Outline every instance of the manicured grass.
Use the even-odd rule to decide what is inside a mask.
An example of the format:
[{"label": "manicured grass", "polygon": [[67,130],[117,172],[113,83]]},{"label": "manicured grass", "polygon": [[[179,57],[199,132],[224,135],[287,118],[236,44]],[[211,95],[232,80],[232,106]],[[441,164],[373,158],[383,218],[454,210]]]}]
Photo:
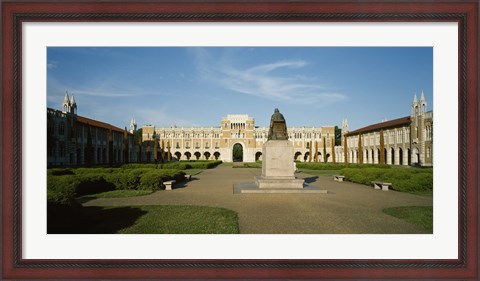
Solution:
[{"label": "manicured grass", "polygon": [[387,208],[382,211],[387,214],[401,219],[413,224],[421,226],[428,230],[429,232],[433,233],[433,206],[411,206],[407,207],[397,207]]},{"label": "manicured grass", "polygon": [[346,168],[341,170],[340,173],[345,176],[345,180],[371,186],[371,181],[383,181],[392,183],[392,189],[397,191],[413,193],[425,192],[433,190],[433,169],[407,168],[394,168],[396,169],[388,168],[372,167],[370,168]]},{"label": "manicured grass", "polygon": [[141,217],[130,227],[119,230],[118,233],[131,234],[140,233],[151,234],[155,233],[170,234],[239,234],[237,218],[237,214],[233,211],[227,209],[201,206],[143,206],[140,210],[147,211],[146,215]]},{"label": "manicured grass", "polygon": [[149,190],[112,190],[114,191],[109,191],[95,194],[87,195],[79,197],[79,199],[86,199],[105,198],[118,198],[131,197],[148,195],[153,193],[155,191]]},{"label": "manicured grass", "polygon": [[346,168],[370,168],[372,167],[389,169],[392,167],[389,165],[367,164],[350,164],[346,165],[342,163],[333,163],[311,162],[296,162],[297,167],[298,169],[313,170],[340,170]]},{"label": "manicured grass", "polygon": [[185,169],[187,170],[182,170],[185,174],[194,175],[196,175],[200,173],[206,169]]},{"label": "manicured grass", "polygon": [[408,193],[421,196],[429,197],[433,197],[433,190],[427,190],[423,191],[412,191],[408,192]]},{"label": "manicured grass", "polygon": [[302,169],[298,171],[311,175],[324,176],[331,177],[334,175],[339,174],[339,171],[337,170],[307,170]]},{"label": "manicured grass", "polygon": [[231,210],[220,208],[197,206],[179,206],[159,205],[157,206],[99,207],[81,207],[71,208],[63,206],[49,206],[47,214],[47,233],[54,233],[103,234],[238,234],[239,232],[237,213]]},{"label": "manicured grass", "polygon": [[262,168],[262,163],[260,162],[250,163],[244,162],[240,165],[233,165],[233,168]]}]

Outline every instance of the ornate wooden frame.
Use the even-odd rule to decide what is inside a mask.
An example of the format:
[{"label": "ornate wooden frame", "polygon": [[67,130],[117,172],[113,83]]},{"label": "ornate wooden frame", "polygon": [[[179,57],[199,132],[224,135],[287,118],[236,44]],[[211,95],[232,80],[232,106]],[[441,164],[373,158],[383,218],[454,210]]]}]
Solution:
[{"label": "ornate wooden frame", "polygon": [[[0,122],[2,130],[1,144],[2,150],[1,172],[2,198],[2,279],[59,278],[102,278],[143,278],[293,278],[297,279],[308,278],[386,278],[478,279],[478,95],[478,1],[406,1],[398,2],[358,1],[352,2],[336,1],[264,1],[240,3],[229,1],[183,1],[174,3],[162,1],[121,1],[116,2],[84,1],[69,2],[65,1],[29,0],[21,1],[7,0],[2,3],[2,113]],[[459,79],[459,134],[459,181],[458,185],[459,201],[459,258],[455,260],[27,260],[22,258],[21,196],[22,154],[22,79],[21,75],[22,47],[21,24],[30,21],[252,21],[348,21],[353,22],[376,21],[407,21],[457,22],[459,27],[459,63],[458,67]]]}]

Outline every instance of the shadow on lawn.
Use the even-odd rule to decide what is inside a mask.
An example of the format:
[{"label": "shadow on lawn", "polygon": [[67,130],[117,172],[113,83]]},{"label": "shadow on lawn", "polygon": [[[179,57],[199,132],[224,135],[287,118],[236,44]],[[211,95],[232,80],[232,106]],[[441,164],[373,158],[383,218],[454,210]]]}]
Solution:
[{"label": "shadow on lawn", "polygon": [[124,228],[132,226],[139,218],[147,213],[139,208],[131,207],[116,207],[112,208],[104,207],[61,206],[55,205],[49,205],[47,209],[47,234],[113,234]]},{"label": "shadow on lawn", "polygon": [[304,178],[305,183],[308,183],[306,184],[311,183],[317,181],[318,177],[319,176],[315,176],[311,177],[308,177]]}]

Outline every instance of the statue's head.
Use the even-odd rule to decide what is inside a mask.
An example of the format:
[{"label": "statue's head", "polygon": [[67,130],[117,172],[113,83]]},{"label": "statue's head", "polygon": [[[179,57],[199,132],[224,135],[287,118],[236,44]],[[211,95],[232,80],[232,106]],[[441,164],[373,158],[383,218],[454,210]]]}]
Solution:
[{"label": "statue's head", "polygon": [[274,113],[279,113],[279,109],[277,108],[275,108]]}]

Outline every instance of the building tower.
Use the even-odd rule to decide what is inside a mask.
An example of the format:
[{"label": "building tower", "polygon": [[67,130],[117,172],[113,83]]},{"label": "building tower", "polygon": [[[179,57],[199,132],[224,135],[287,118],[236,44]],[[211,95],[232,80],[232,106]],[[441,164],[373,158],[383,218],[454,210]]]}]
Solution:
[{"label": "building tower", "polygon": [[63,107],[63,111],[65,120],[63,132],[65,137],[61,141],[61,146],[63,150],[63,155],[69,160],[67,160],[71,165],[77,162],[75,149],[76,145],[76,139],[75,135],[76,129],[76,123],[77,105],[73,94],[70,100],[69,96],[67,91],[64,96]]},{"label": "building tower", "polygon": [[135,118],[132,118],[130,125],[130,133],[135,134],[137,129],[137,124]]},{"label": "building tower", "polygon": [[425,161],[425,150],[424,121],[427,103],[425,99],[423,89],[421,93],[420,101],[418,101],[415,93],[414,98],[412,104],[411,125],[410,129],[411,135],[411,154],[412,164],[422,165]]},{"label": "building tower", "polygon": [[346,118],[342,120],[342,124],[341,139],[341,145],[343,149],[343,155],[344,153],[343,161],[344,163],[348,163],[348,152],[347,139],[345,135],[348,133],[348,122]]},{"label": "building tower", "polygon": [[77,113],[77,106],[73,93],[70,101],[70,112],[72,115],[76,115]]},{"label": "building tower", "polygon": [[69,113],[70,111],[71,105],[68,93],[68,90],[65,94],[65,95],[63,103],[63,113]]},{"label": "building tower", "polygon": [[348,134],[348,122],[346,118],[342,120],[342,129],[341,133],[342,137],[342,144],[343,146],[344,136],[347,132]]}]

